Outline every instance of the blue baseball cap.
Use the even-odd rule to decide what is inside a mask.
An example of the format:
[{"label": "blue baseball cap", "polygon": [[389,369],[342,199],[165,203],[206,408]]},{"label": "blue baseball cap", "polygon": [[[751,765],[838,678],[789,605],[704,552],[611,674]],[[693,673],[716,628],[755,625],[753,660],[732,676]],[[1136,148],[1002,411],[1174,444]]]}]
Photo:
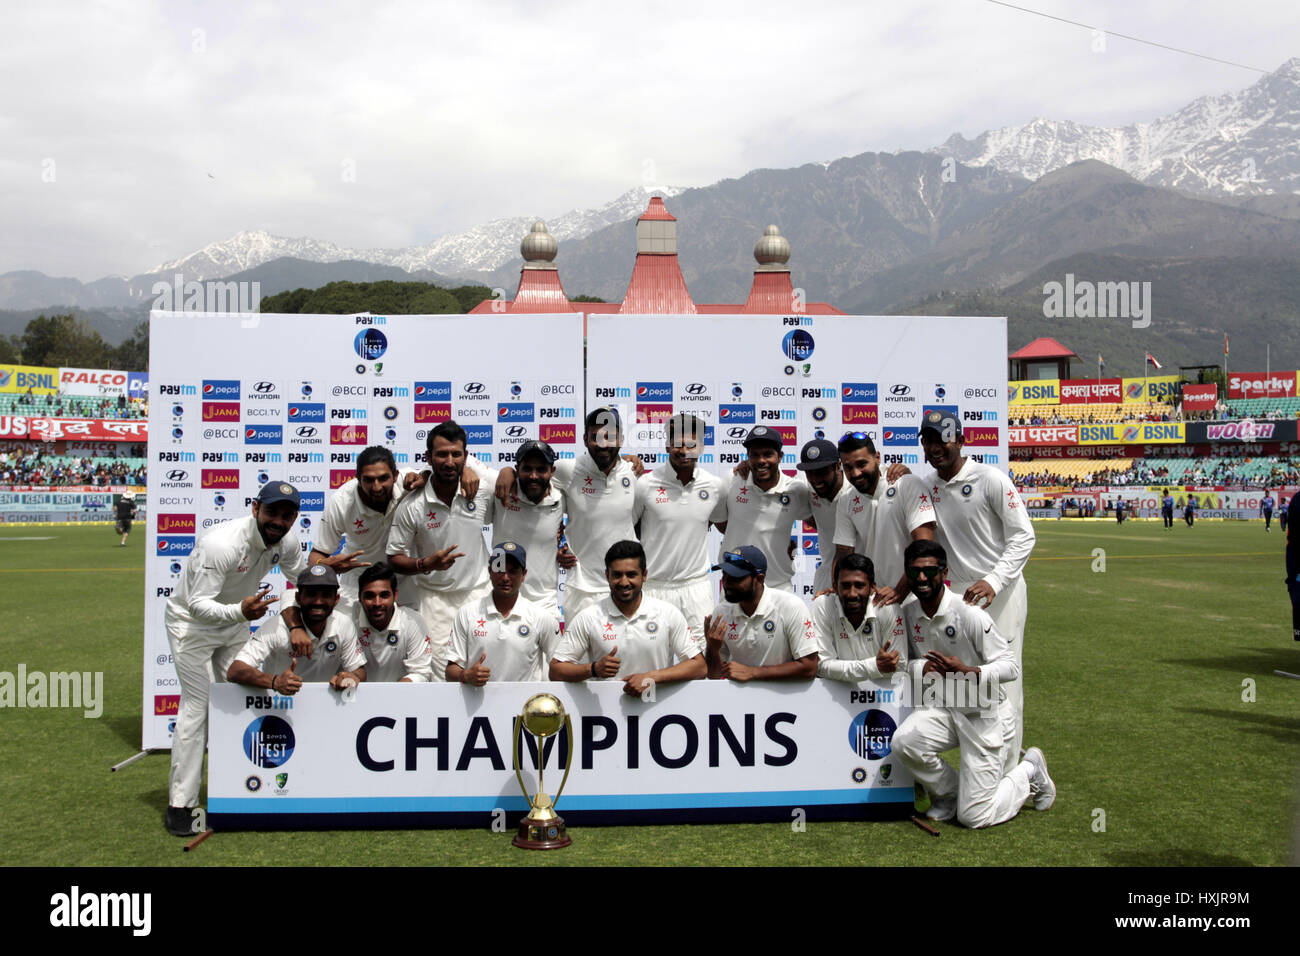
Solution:
[{"label": "blue baseball cap", "polygon": [[287,483],[278,481],[268,481],[260,490],[256,498],[258,502],[265,505],[283,501],[291,502],[297,508],[300,504],[299,492],[295,487]]},{"label": "blue baseball cap", "polygon": [[[493,546],[489,559],[489,566],[495,568],[497,560],[513,559],[521,569],[526,570],[526,551],[524,547],[512,541],[505,541]],[[504,563],[501,567],[505,567]]]}]

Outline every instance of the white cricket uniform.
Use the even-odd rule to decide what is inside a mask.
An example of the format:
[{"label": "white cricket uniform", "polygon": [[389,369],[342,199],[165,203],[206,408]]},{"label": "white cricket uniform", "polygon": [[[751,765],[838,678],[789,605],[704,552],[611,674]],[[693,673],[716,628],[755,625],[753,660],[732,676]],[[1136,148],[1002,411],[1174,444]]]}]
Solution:
[{"label": "white cricket uniform", "polygon": [[568,542],[579,562],[566,575],[564,614],[566,621],[572,620],[587,606],[609,592],[604,563],[605,554],[611,545],[620,540],[635,540],[632,516],[635,494],[635,475],[631,465],[619,458],[609,475],[601,472],[588,452],[576,458],[558,460],[552,484],[564,493],[568,523],[566,531]]},{"label": "white cricket uniform", "polygon": [[216,526],[202,535],[186,560],[184,573],[166,606],[165,624],[182,695],[173,736],[168,802],[175,807],[195,807],[198,803],[207,730],[209,683],[226,681],[226,672],[250,634],[249,622],[240,609],[241,600],[256,593],[261,579],[277,565],[287,581],[295,581],[306,565],[301,543],[292,529],[278,543],[267,548],[257,529],[256,519],[252,515]]},{"label": "white cricket uniform", "polygon": [[527,554],[527,573],[520,592],[522,597],[545,608],[559,619],[558,591],[557,539],[564,509],[564,496],[552,486],[540,502],[534,503],[525,496],[516,483],[509,500],[504,505],[493,497],[489,518],[492,525],[492,541],[494,547],[502,542],[511,541],[522,546]]},{"label": "white cricket uniform", "polygon": [[564,662],[592,664],[615,649],[621,667],[612,679],[623,680],[632,675],[670,667],[702,654],[681,613],[675,607],[644,595],[632,618],[625,617],[607,594],[569,621],[553,659]]},{"label": "white cricket uniform", "polygon": [[[387,544],[393,518],[404,495],[404,481],[413,471],[405,469],[398,472],[390,502],[385,512],[381,513],[361,503],[359,481],[354,478],[343,484],[330,496],[316,529],[313,548],[328,555],[334,554],[345,540],[347,552],[363,550],[359,560],[373,564],[386,560]],[[365,568],[359,567],[339,575],[339,603],[335,610],[349,614],[357,606],[358,580]],[[410,607],[418,607],[419,594],[414,584],[406,584],[407,577],[398,575],[399,602]]]},{"label": "white cricket uniform", "polygon": [[716,606],[712,614],[713,620],[725,620],[727,627],[720,656],[722,661],[731,660],[748,666],[766,666],[788,663],[818,652],[818,642],[809,610],[800,599],[789,592],[765,586],[753,615],[747,615],[739,605],[723,601]]},{"label": "white cricket uniform", "polygon": [[279,618],[273,626],[262,628],[247,641],[234,659],[272,675],[280,674],[294,661],[294,673],[305,682],[327,682],[341,671],[354,671],[368,663],[357,642],[357,632],[350,616],[340,613],[337,609],[327,618],[324,630],[319,637],[307,631],[312,643],[311,657],[295,657],[292,652],[289,630],[283,619]]},{"label": "white cricket uniform", "polygon": [[834,542],[838,527],[838,502],[854,490],[847,480],[842,479],[841,487],[837,494],[829,498],[825,498],[819,495],[809,486],[809,499],[811,515],[816,527],[820,562],[816,569],[813,582],[814,594],[832,588],[832,573],[835,555]]},{"label": "white cricket uniform", "polygon": [[[1024,503],[1008,476],[1000,470],[968,459],[951,481],[945,482],[934,473],[928,482],[938,522],[936,537],[947,553],[951,589],[960,597],[968,587],[980,580],[987,581],[997,595],[987,610],[1010,645],[1018,667],[1022,670],[1024,632],[1027,613],[1027,591],[1022,572],[1037,539]],[[1016,702],[1016,741],[1005,759],[1016,760],[1023,740],[1023,680],[1007,689]]]},{"label": "white cricket uniform", "polygon": [[[1016,816],[1030,792],[1027,769],[1016,758],[1004,767],[1006,749],[1013,747],[1015,722],[1014,701],[1007,687],[1000,687],[996,716],[982,716],[973,708],[927,706],[920,702],[893,735],[892,749],[934,798],[957,798],[957,819],[965,826],[975,828],[997,825]],[[911,595],[899,606],[910,643],[909,678],[917,688],[927,651],[936,650],[981,668],[981,679],[996,679],[1001,685],[1018,679],[1020,669],[1008,642],[985,611],[965,603],[958,594],[946,588],[934,617],[927,617],[915,595]],[[957,746],[960,750],[960,771],[956,771],[938,755]]]},{"label": "white cricket uniform", "polygon": [[397,605],[386,629],[379,630],[372,626],[362,606],[358,605],[352,614],[358,642],[365,657],[368,683],[397,682],[405,678],[413,683],[430,682],[432,678],[431,667],[433,653],[432,644],[422,617],[415,611]]},{"label": "white cricket uniform", "polygon": [[406,496],[393,519],[387,547],[387,554],[407,554],[414,558],[426,557],[453,544],[464,556],[456,559],[449,569],[410,575],[420,589],[420,611],[433,647],[432,678],[434,682],[444,681],[453,617],[461,607],[475,602],[490,590],[488,574],[488,552],[483,533],[484,519],[489,515],[497,472],[486,468],[480,475],[480,484],[474,499],[468,501],[458,486],[450,506],[437,497],[432,480],[427,482],[421,494]]},{"label": "white cricket uniform", "polygon": [[778,482],[768,491],[762,491],[751,479],[745,480],[733,475],[727,494],[721,498],[711,517],[715,523],[727,522],[721,549],[724,553],[746,545],[758,547],[767,559],[768,565],[765,581],[767,587],[793,591],[793,561],[788,551],[794,522],[811,516],[811,490],[806,482],[793,479],[781,472]]},{"label": "white cricket uniform", "polygon": [[548,681],[548,669],[559,642],[558,620],[551,610],[520,596],[508,615],[502,615],[490,593],[473,605],[460,608],[454,620],[449,660],[466,669],[477,664],[481,656],[486,654],[484,665],[491,669],[490,682]]},{"label": "white cricket uniform", "polygon": [[873,493],[869,495],[848,484],[837,499],[838,518],[834,544],[851,546],[854,552],[868,556],[873,562],[876,585],[896,588],[904,572],[904,552],[917,528],[934,523],[936,518],[929,491],[916,475],[903,475],[895,484],[889,484],[882,474]]},{"label": "white cricket uniform", "polygon": [[897,672],[906,672],[908,657],[908,643],[898,604],[881,607],[868,603],[863,619],[856,628],[845,615],[839,598],[835,593],[816,597],[812,607],[814,624],[819,644],[818,677],[854,683],[890,677],[879,670],[875,658],[887,641],[891,651],[898,651]]},{"label": "white cricket uniform", "polygon": [[647,554],[647,579],[643,593],[672,605],[682,612],[703,653],[703,622],[715,603],[715,592],[710,580],[707,542],[711,513],[726,489],[721,478],[696,466],[691,482],[683,486],[671,464],[666,463],[637,479],[633,519],[640,524],[641,541]]}]

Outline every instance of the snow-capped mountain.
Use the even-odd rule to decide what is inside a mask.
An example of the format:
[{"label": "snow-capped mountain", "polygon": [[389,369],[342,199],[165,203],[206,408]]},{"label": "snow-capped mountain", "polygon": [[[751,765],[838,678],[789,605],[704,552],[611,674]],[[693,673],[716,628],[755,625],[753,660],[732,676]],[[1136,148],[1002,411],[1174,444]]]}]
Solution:
[{"label": "snow-capped mountain", "polygon": [[956,133],[933,151],[968,165],[989,165],[1031,180],[1080,160],[1095,159],[1121,169],[1147,185],[1162,186],[1194,193],[1239,196],[1300,191],[1300,58],[1293,58],[1243,91],[1199,98],[1178,111],[1148,123],[1136,123],[1120,128],[1093,127],[1073,122],[1037,118],[1025,124],[985,132],[971,141]]},{"label": "snow-capped mountain", "polygon": [[[517,257],[520,242],[537,217],[500,218],[460,233],[443,236],[426,245],[395,249],[368,249],[350,248],[308,238],[277,237],[264,231],[247,231],[155,268],[150,273],[182,272],[188,278],[204,279],[223,277],[284,257],[319,262],[355,260],[399,267],[408,271],[428,270],[451,275],[490,271]],[[547,221],[548,231],[559,240],[580,239],[608,225],[634,218],[644,210],[652,194],[670,198],[684,191],[677,187],[635,187],[600,208],[570,211]]]}]

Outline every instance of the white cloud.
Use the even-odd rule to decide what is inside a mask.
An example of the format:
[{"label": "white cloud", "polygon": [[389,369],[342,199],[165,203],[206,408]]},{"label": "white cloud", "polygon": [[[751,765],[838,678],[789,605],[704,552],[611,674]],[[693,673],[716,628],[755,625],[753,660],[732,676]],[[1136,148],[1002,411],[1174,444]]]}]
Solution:
[{"label": "white cloud", "polygon": [[[926,0],[890,5],[835,1],[625,5],[597,2],[356,5],[329,1],[307,4],[39,4],[7,9],[0,26],[12,41],[0,66],[1,202],[7,211],[0,239],[0,273],[23,267],[90,280],[108,272],[134,273],[247,228],[359,246],[405,246],[505,215],[553,215],[598,204],[643,181],[701,186],[760,166],[783,167],[875,150],[930,147],[957,130],[967,135],[1040,116],[1111,125],[1151,119],[1203,94],[1243,88],[1258,79],[1252,73],[1109,37],[1105,54],[1092,52],[1089,31],[974,0]],[[1164,0],[1141,4],[1024,0],[1025,5],[1272,70],[1290,55],[1300,13],[1292,4],[1242,0],[1227,13]],[[41,181],[45,159],[54,159],[55,182]]]}]

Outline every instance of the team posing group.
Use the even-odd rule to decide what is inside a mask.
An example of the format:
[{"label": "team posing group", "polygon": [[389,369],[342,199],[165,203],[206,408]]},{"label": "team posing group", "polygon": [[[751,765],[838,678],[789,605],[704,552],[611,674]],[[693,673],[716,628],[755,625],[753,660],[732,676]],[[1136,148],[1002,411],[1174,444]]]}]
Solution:
[{"label": "team posing group", "polygon": [[[693,415],[677,414],[665,422],[668,461],[643,474],[638,460],[621,457],[622,425],[616,408],[601,408],[586,416],[582,456],[559,460],[547,442],[527,441],[500,473],[468,456],[465,430],[452,421],[439,424],[427,435],[427,472],[400,471],[387,448],[369,447],[357,457],[356,476],[331,495],[306,558],[293,529],[300,504],[296,488],[274,480],[262,486],[249,517],[220,525],[200,538],[166,607],[166,626],[182,691],[173,742],[167,829],[188,836],[200,789],[210,682],[227,680],[291,695],[306,681],[325,681],[342,691],[362,681],[461,682],[615,679],[636,696],[653,684],[709,677],[737,681],[823,678],[853,682],[904,672],[912,679],[970,675],[998,689],[993,707],[917,705],[894,733],[892,748],[930,795],[929,817],[981,828],[1013,818],[1030,796],[1040,811],[1051,807],[1056,792],[1039,748],[1020,749],[1023,730],[1022,647],[1027,605],[1022,570],[1036,539],[1022,501],[1006,474],[963,456],[960,422],[948,412],[929,411],[921,424],[921,443],[935,474],[926,481],[897,465],[884,474],[871,436],[861,431],[803,445],[796,478],[782,472],[783,437],[765,425],[752,428],[745,439],[747,458],[728,481],[698,467],[706,424]],[[792,590],[795,569],[792,525],[803,519],[835,550],[817,569],[812,614]],[[248,622],[262,618],[275,600],[259,582],[276,565],[292,583],[276,621],[249,636]],[[717,565],[707,555],[710,525],[724,535]],[[566,569],[562,628],[557,596],[559,567]],[[723,600],[710,585],[710,570],[722,571]],[[960,747],[959,772],[939,756]]]}]

